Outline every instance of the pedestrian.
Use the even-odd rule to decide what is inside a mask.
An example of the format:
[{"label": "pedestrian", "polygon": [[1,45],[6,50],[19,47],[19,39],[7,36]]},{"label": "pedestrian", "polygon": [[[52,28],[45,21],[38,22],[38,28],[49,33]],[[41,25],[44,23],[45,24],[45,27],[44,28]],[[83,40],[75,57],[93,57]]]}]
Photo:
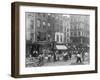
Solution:
[{"label": "pedestrian", "polygon": [[44,63],[44,57],[42,53],[39,53],[41,54],[37,57],[39,57],[38,66],[42,66]]},{"label": "pedestrian", "polygon": [[68,55],[69,53],[69,58],[71,61],[72,55],[69,51]]},{"label": "pedestrian", "polygon": [[54,62],[58,61],[57,60],[57,57],[58,51],[55,51],[54,54]]},{"label": "pedestrian", "polygon": [[53,57],[54,55],[53,59],[55,63],[56,60],[56,54],[55,51]]},{"label": "pedestrian", "polygon": [[64,54],[64,58],[63,56],[64,61],[67,61],[68,59],[68,53],[66,51]]},{"label": "pedestrian", "polygon": [[84,55],[84,61],[88,61],[86,62],[90,61],[87,59],[89,59],[89,55],[88,52],[85,52]]},{"label": "pedestrian", "polygon": [[78,62],[82,63],[81,56],[79,53],[76,55],[77,59],[76,63],[80,63]]},{"label": "pedestrian", "polygon": [[48,62],[51,62],[51,56],[52,55],[48,54]]}]

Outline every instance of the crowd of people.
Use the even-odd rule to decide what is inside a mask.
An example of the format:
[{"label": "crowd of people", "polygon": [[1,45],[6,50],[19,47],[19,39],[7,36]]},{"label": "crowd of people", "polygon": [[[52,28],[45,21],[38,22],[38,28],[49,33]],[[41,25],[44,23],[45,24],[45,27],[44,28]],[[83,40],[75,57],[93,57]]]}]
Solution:
[{"label": "crowd of people", "polygon": [[[47,63],[50,63],[60,61],[66,61],[66,62],[70,60],[70,62],[73,58],[74,60],[75,58],[74,63],[78,64],[76,63],[82,63],[87,59],[85,58],[89,59],[89,52],[86,52],[84,49],[83,51],[79,50],[71,51],[73,50],[67,51],[69,50],[62,50],[64,51],[58,50],[52,51],[48,49],[43,49],[41,52],[34,50],[33,51],[30,55],[31,56],[27,58],[27,62],[30,62],[28,63],[26,63],[28,67],[29,63],[32,62],[34,63],[31,63],[31,66],[42,66]],[[31,58],[31,61],[30,60]]]}]

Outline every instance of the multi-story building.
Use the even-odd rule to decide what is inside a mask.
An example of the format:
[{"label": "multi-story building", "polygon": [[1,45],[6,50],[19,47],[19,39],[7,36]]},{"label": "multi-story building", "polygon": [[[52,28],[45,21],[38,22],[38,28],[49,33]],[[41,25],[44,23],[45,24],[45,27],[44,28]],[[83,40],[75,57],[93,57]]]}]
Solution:
[{"label": "multi-story building", "polygon": [[[50,13],[52,14],[48,13],[26,13],[26,40],[32,40],[32,42],[39,41],[50,41],[48,40],[53,41],[51,40],[56,41],[57,41],[56,37],[57,39],[57,35],[60,36],[64,36],[62,37],[61,37],[62,39],[61,43],[62,42],[65,43],[70,41],[70,23],[68,15],[58,14]],[[60,40],[58,40],[59,43],[60,41],[61,39],[59,38]]]},{"label": "multi-story building", "polygon": [[[55,41],[55,31],[54,26],[55,20],[53,14],[45,13],[26,13],[26,41],[27,41],[26,45],[30,44],[31,45],[33,49],[28,50],[26,51],[35,50],[41,51],[43,48],[48,48],[52,47],[50,46],[53,41]],[[29,46],[25,46],[28,48],[29,48]]]},{"label": "multi-story building", "polygon": [[25,13],[25,33],[26,37],[25,35],[26,41],[26,54],[27,52],[26,57],[28,57],[29,56],[31,52],[31,48],[33,48],[29,45],[34,42],[35,42],[35,14],[33,13]]},{"label": "multi-story building", "polygon": [[26,19],[27,17],[26,22],[26,40],[32,40],[33,43],[39,41],[52,41],[54,38],[53,39],[54,35],[54,20],[51,14],[45,13],[26,13]]},{"label": "multi-story building", "polygon": [[[48,13],[26,13],[26,43],[27,41],[26,45],[30,44],[34,46],[35,47],[31,47],[35,50],[35,49],[38,50],[36,49],[42,50],[42,48],[47,47],[45,48],[49,47],[50,48],[50,46],[53,42],[54,43],[51,47],[54,48],[54,46],[56,46],[58,44],[65,44],[69,42],[70,38],[70,24],[68,15],[66,15],[66,16],[62,14]],[[29,49],[29,46],[26,46],[27,49]],[[26,50],[28,51],[32,50],[31,48],[30,50]],[[41,48],[38,47],[41,46]],[[37,45],[34,45],[35,44]]]},{"label": "multi-story building", "polygon": [[26,22],[25,20],[26,24],[25,22],[26,28],[25,26],[26,34],[26,41],[29,41],[27,42],[31,41],[35,41],[35,14],[33,13],[26,13],[25,18],[26,16]]},{"label": "multi-story building", "polygon": [[55,14],[55,40],[57,43],[61,43],[66,44],[70,42],[70,16],[69,15],[59,14]]},{"label": "multi-story building", "polygon": [[60,14],[56,14],[54,15],[55,19],[55,41],[58,43],[64,43],[64,39],[63,26],[63,22],[62,15]]},{"label": "multi-story building", "polygon": [[68,44],[69,42],[70,44],[70,15],[66,15],[68,14],[64,15],[63,16],[63,27],[64,39],[64,43]]},{"label": "multi-story building", "polygon": [[70,35],[71,43],[75,45],[81,44],[88,45],[89,45],[89,16],[87,15],[70,15],[70,20],[71,18],[70,25]]}]

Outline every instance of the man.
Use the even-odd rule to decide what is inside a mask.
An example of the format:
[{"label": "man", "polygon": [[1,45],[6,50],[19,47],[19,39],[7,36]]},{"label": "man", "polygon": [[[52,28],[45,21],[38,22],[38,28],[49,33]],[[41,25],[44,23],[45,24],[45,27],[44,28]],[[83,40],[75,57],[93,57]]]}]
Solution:
[{"label": "man", "polygon": [[44,57],[42,53],[40,53],[38,57],[39,58],[38,65],[38,66],[42,66],[44,63]]},{"label": "man", "polygon": [[33,51],[32,57],[38,57],[38,52],[37,51]]},{"label": "man", "polygon": [[76,63],[80,62],[81,63],[82,63],[81,59],[81,55],[79,53],[76,55],[77,59]]},{"label": "man", "polygon": [[67,61],[68,59],[68,53],[66,51],[64,54],[64,61]]}]

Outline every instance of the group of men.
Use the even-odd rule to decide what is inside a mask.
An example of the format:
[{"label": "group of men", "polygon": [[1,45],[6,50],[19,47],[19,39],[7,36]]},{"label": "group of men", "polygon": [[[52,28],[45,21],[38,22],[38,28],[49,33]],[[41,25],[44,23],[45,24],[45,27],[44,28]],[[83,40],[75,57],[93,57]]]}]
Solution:
[{"label": "group of men", "polygon": [[38,65],[40,66],[44,64],[46,62],[44,61],[49,62],[53,62],[60,61],[61,57],[62,59],[62,61],[72,60],[72,55],[75,55],[76,59],[76,63],[82,63],[84,61],[84,57],[85,53],[84,51],[82,52],[81,50],[81,52],[77,50],[78,51],[70,51],[72,52],[68,51],[55,51],[55,52],[48,50],[47,51],[45,50],[41,51],[43,52],[39,52],[35,50],[31,53],[31,56],[37,59],[38,59]]}]

